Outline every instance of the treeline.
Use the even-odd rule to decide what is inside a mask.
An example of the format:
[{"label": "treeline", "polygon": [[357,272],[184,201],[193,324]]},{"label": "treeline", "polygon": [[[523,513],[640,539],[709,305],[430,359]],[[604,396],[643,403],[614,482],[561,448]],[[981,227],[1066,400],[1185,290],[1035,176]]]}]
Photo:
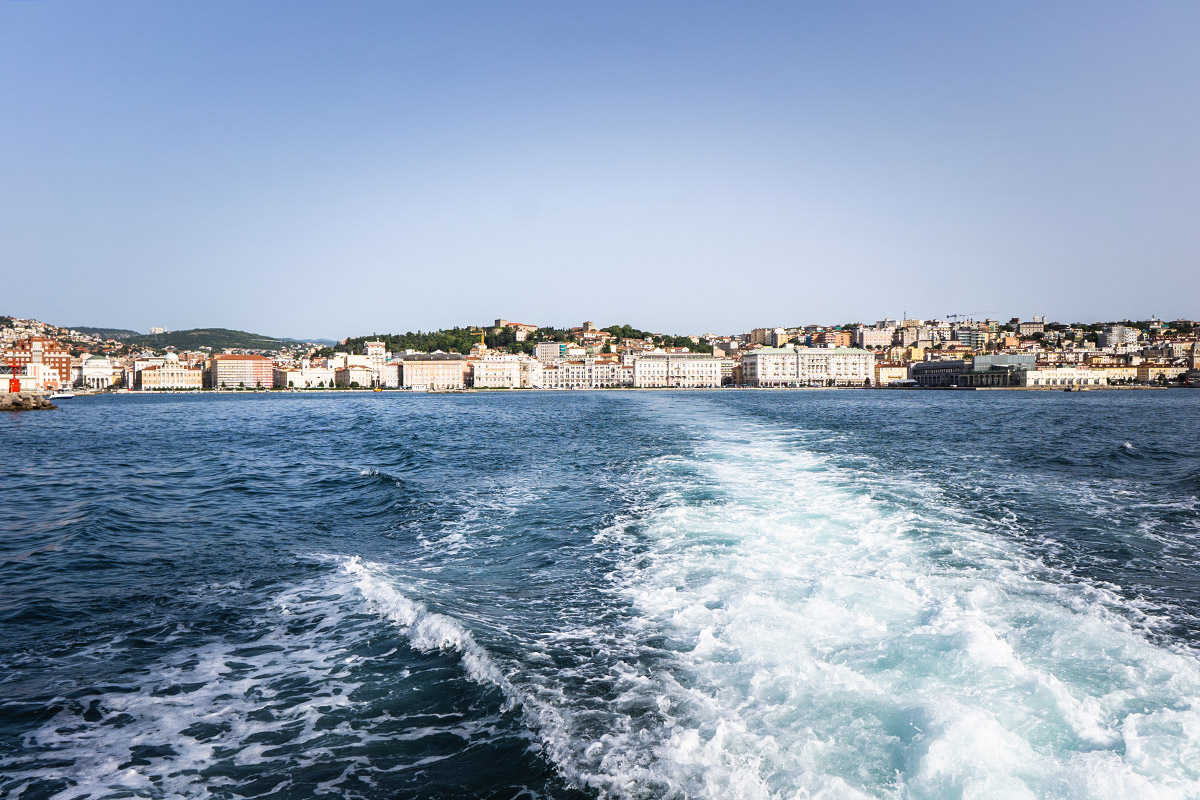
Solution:
[{"label": "treeline", "polygon": [[126,344],[137,347],[146,347],[160,350],[170,347],[180,350],[196,350],[202,347],[210,347],[214,351],[234,349],[278,351],[284,344],[281,340],[274,338],[238,330],[216,328],[214,329],[196,329],[130,337],[123,340]]},{"label": "treeline", "polygon": [[137,331],[125,329],[83,326],[65,326],[70,330],[74,330],[80,333],[105,339],[121,340],[142,335]]},{"label": "treeline", "polygon": [[[420,331],[401,334],[382,334],[350,338],[344,344],[333,348],[339,351],[360,354],[365,353],[365,342],[370,341],[382,341],[388,350],[394,352],[413,350],[424,352],[442,351],[449,353],[468,354],[472,345],[480,341],[480,331],[476,329],[457,328],[427,332]],[[485,342],[488,347],[501,347],[505,332],[511,333],[512,329],[506,329],[498,336],[485,333]],[[515,333],[511,340],[515,342]]]},{"label": "treeline", "polygon": [[[419,331],[400,334],[380,334],[350,338],[335,350],[359,354],[365,353],[365,342],[370,341],[383,341],[387,350],[394,352],[409,350],[424,352],[438,351],[468,354],[472,346],[480,341],[480,328],[455,328],[426,332]],[[499,329],[487,328],[482,330],[484,344],[490,349],[516,353],[532,354],[538,341],[568,342],[575,338],[570,330],[549,327],[541,328],[527,337],[525,341],[517,341],[517,330],[511,326]],[[698,344],[686,336],[656,335],[635,329],[628,325],[608,327],[603,330],[619,338],[650,339],[655,345],[663,347],[688,347],[693,352],[712,352],[712,347],[703,341]]]}]

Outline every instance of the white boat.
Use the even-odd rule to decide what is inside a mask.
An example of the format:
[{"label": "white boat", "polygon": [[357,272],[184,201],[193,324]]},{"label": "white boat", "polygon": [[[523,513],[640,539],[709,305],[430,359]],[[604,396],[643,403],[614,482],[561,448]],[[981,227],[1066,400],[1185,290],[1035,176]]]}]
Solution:
[{"label": "white boat", "polygon": [[75,398],[76,394],[69,392],[63,392],[55,392],[49,395],[49,400],[66,399],[70,399]]}]

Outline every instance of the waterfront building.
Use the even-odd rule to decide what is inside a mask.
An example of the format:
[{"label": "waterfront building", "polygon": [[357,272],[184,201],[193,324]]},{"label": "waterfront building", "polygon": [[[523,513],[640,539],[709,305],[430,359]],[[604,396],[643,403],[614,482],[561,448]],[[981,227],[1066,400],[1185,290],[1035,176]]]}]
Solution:
[{"label": "waterfront building", "polygon": [[1136,381],[1138,377],[1138,371],[1135,366],[1125,365],[1107,365],[1092,368],[1104,373],[1109,384],[1120,383],[1132,383]]},{"label": "waterfront building", "polygon": [[382,388],[388,388],[393,389],[401,387],[401,363],[393,360],[385,363],[381,366],[376,368],[375,373],[377,385]]},{"label": "waterfront building", "polygon": [[374,386],[376,379],[376,371],[373,367],[361,365],[352,365],[335,369],[334,374],[334,379],[337,386],[356,388],[370,388]]},{"label": "waterfront building", "polygon": [[260,355],[240,354],[217,354],[208,359],[205,366],[204,385],[209,388],[222,388],[226,389],[270,387],[274,382],[274,364],[270,359]]},{"label": "waterfront building", "polygon": [[911,379],[919,386],[926,387],[943,387],[958,386],[960,377],[971,370],[971,366],[964,360],[939,360],[913,363],[910,368]]},{"label": "waterfront building", "polygon": [[611,357],[593,359],[591,363],[591,382],[592,388],[610,388],[629,387],[634,385],[634,370],[633,365],[623,363],[615,358]]},{"label": "waterfront building", "polygon": [[1014,374],[1015,385],[1030,388],[1093,388],[1107,385],[1107,376],[1104,371],[1073,367],[1051,367],[1020,371]]},{"label": "waterfront building", "polygon": [[197,390],[203,387],[203,369],[189,367],[181,363],[176,353],[168,353],[160,363],[148,365],[136,370],[134,380],[136,389],[144,391],[167,390]]},{"label": "waterfront building", "polygon": [[498,389],[505,388],[518,388],[522,385],[520,365],[516,356],[486,356],[471,361],[472,373],[472,385],[476,388]]},{"label": "waterfront building", "polygon": [[781,348],[764,348],[744,354],[742,359],[743,379],[747,385],[765,387],[830,386],[862,386],[874,378],[874,354],[855,348],[811,348],[792,345]]},{"label": "waterfront building", "polygon": [[[56,368],[48,364],[38,361],[17,365],[15,376],[18,382],[20,392],[52,392],[61,389],[64,385],[60,379],[60,374]],[[0,393],[9,393],[9,378],[13,377],[9,371],[10,363],[6,360],[0,366],[4,376],[0,379]]]},{"label": "waterfront building", "polygon": [[1187,372],[1187,367],[1182,364],[1175,364],[1148,361],[1137,365],[1137,382],[1142,383],[1158,383],[1164,381],[1174,382]]},{"label": "waterfront building", "polygon": [[302,361],[300,368],[292,367],[275,368],[274,373],[274,387],[281,388],[311,389],[316,388],[331,388],[335,385],[336,373],[335,369],[319,364]]},{"label": "waterfront building", "polygon": [[113,366],[107,357],[100,355],[89,355],[82,360],[80,380],[84,388],[95,390],[107,390],[113,386]]},{"label": "waterfront building", "polygon": [[1017,373],[1036,368],[1036,356],[1032,354],[1001,354],[976,355],[969,363],[968,368],[958,375],[955,385],[963,387],[1005,387],[1022,385]]},{"label": "waterfront building", "polygon": [[526,357],[519,360],[518,365],[520,373],[520,385],[524,388],[542,388],[544,384],[543,381],[543,373],[544,367],[542,363],[535,359]]},{"label": "waterfront building", "polygon": [[469,368],[465,357],[456,353],[433,353],[431,354],[408,354],[401,358],[401,385],[405,388],[412,389],[443,390],[459,390],[465,387],[464,377]]},{"label": "waterfront building", "polygon": [[718,388],[722,385],[722,373],[721,360],[708,353],[650,353],[636,358],[633,363],[633,386],[641,388]]},{"label": "waterfront building", "polygon": [[909,381],[909,369],[907,365],[899,362],[883,361],[876,363],[874,385],[880,387],[888,386],[897,383],[903,383]]}]

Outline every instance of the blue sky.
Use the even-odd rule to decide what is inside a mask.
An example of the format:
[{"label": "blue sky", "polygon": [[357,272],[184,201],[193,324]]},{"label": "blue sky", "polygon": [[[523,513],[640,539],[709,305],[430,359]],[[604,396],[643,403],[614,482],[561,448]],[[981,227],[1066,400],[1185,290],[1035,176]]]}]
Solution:
[{"label": "blue sky", "polygon": [[0,0],[0,311],[62,324],[184,328],[219,325],[277,335],[325,337],[446,327],[506,318],[542,324],[619,323],[675,332],[742,331],[749,327],[974,312],[1064,319],[1200,316],[1200,5],[1192,3],[692,3],[90,2]]}]

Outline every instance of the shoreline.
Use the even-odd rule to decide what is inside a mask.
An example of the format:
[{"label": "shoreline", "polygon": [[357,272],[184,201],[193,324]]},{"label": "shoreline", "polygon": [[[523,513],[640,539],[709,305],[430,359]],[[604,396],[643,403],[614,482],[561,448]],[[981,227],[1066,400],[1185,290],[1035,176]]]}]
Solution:
[{"label": "shoreline", "polygon": [[303,390],[277,389],[236,391],[203,389],[199,390],[122,390],[97,392],[75,391],[75,399],[103,396],[233,396],[350,395],[354,396],[379,394],[416,396],[425,395],[479,394],[496,395],[519,393],[622,392],[713,392],[736,391],[771,392],[832,391],[883,392],[997,392],[1072,393],[1139,391],[1161,391],[1175,389],[1198,389],[1193,386],[1166,386],[1133,385],[1121,386],[1089,387],[1085,389],[1071,389],[1064,387],[832,387],[825,386],[767,387],[734,386],[720,387],[605,387],[567,389],[535,388],[471,388],[420,392],[395,388],[378,391],[371,389],[309,389]]}]

